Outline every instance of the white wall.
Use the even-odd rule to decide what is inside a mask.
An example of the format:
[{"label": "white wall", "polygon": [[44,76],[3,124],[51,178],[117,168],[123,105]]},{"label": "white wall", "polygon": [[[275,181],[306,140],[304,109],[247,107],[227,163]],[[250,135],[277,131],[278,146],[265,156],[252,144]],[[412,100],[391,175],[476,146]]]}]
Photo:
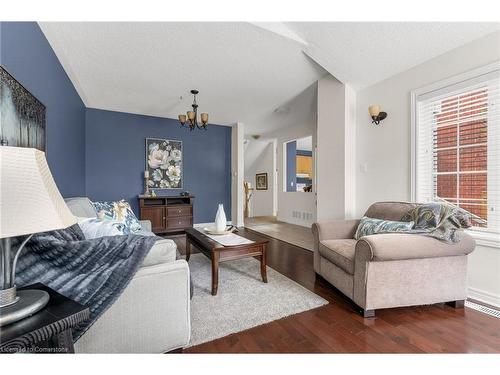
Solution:
[{"label": "white wall", "polygon": [[244,205],[244,188],[243,184],[244,174],[244,123],[237,123],[232,126],[232,151],[231,155],[232,173],[232,184],[231,189],[232,197],[232,213],[231,217],[233,226],[244,226],[244,211],[243,213]]},{"label": "white wall", "polygon": [[275,144],[272,140],[260,140],[248,139],[245,149],[245,180],[251,183],[254,188],[256,187],[255,175],[259,173],[268,173],[268,190],[254,190],[249,205],[250,217],[263,216],[271,216],[275,214],[274,209],[274,203],[273,199],[275,191],[273,171],[276,157]]},{"label": "white wall", "polygon": [[345,148],[344,140],[345,136],[345,96],[344,85],[332,76],[328,75],[318,81],[318,107],[317,130],[318,139],[317,144],[317,195],[318,205],[317,214],[318,220],[329,219],[344,219],[345,185],[345,166],[344,162]]},{"label": "white wall", "polygon": [[[357,92],[357,129],[356,156],[358,165],[356,174],[357,196],[356,202],[358,216],[362,214],[372,202],[383,200],[410,200],[411,163],[410,156],[410,92],[415,89],[464,72],[493,62],[500,59],[500,31],[449,52],[402,73]],[[382,110],[388,113],[388,117],[378,126],[372,125],[368,112],[369,104],[379,104]],[[367,172],[362,170],[366,164]]]},{"label": "white wall", "polygon": [[317,138],[317,220],[349,218],[355,216],[355,155],[356,117],[356,93],[351,87],[338,81],[333,76],[329,75],[318,81],[318,105]]},{"label": "white wall", "polygon": [[[407,71],[401,73],[358,92],[357,97],[357,112],[356,157],[357,161],[356,176],[356,215],[360,217],[372,202],[386,200],[410,200],[411,188],[410,121],[410,91],[415,89],[473,69],[500,60],[500,32],[496,32],[437,57]],[[475,298],[481,293],[490,296],[490,302],[500,304],[500,249],[478,246],[475,251],[469,258],[469,291],[477,291]],[[389,116],[378,126],[372,125],[368,112],[369,104],[378,104]]]},{"label": "white wall", "polygon": [[[277,156],[276,162],[277,172],[277,212],[278,220],[281,221],[304,226],[311,226],[316,220],[316,196],[315,194],[316,184],[313,179],[313,192],[308,193],[304,192],[288,192],[284,191],[284,179],[286,171],[283,148],[283,144],[289,141],[308,136],[312,136],[313,140],[313,145],[316,145],[316,117],[300,126],[293,126],[284,128],[265,134],[261,140],[273,140],[276,142]],[[310,219],[297,218],[293,216],[293,211],[297,211],[312,214]]]},{"label": "white wall", "polygon": [[475,299],[500,307],[500,248],[496,248],[483,246],[478,246],[474,252],[468,256],[468,296]]}]

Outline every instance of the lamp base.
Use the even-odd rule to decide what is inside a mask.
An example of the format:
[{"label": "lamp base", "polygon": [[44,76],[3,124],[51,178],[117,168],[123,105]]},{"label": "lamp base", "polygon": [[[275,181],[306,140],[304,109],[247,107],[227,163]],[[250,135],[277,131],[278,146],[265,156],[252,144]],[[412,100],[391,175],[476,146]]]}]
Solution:
[{"label": "lamp base", "polygon": [[17,291],[17,296],[18,300],[14,303],[0,307],[0,327],[10,324],[32,315],[45,307],[49,300],[49,295],[46,291],[32,289],[34,290],[23,290]]}]

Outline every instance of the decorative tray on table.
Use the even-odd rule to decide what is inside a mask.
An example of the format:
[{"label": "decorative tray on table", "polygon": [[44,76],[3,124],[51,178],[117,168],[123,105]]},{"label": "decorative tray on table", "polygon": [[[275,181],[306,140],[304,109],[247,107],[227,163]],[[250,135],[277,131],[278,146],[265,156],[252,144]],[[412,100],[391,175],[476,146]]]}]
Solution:
[{"label": "decorative tray on table", "polygon": [[237,228],[231,225],[228,225],[224,231],[217,231],[215,227],[207,227],[203,228],[204,231],[209,234],[214,235],[225,235],[237,231]]}]

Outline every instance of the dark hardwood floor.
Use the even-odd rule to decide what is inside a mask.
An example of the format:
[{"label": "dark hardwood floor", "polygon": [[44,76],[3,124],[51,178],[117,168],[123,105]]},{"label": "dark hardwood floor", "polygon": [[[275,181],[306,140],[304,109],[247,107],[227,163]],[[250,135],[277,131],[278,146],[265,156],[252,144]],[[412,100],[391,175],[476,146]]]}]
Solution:
[{"label": "dark hardwood floor", "polygon": [[[285,275],[329,301],[328,305],[301,313],[187,349],[184,353],[500,353],[500,319],[485,314],[468,308],[456,310],[443,304],[416,307],[378,310],[375,318],[364,319],[357,313],[356,308],[350,301],[323,279],[316,277],[313,268],[313,253],[290,244],[257,233],[247,229],[241,229],[251,238],[258,239],[265,238],[269,240],[268,251],[268,266]],[[185,252],[185,236],[170,237],[175,240],[181,252]]]}]

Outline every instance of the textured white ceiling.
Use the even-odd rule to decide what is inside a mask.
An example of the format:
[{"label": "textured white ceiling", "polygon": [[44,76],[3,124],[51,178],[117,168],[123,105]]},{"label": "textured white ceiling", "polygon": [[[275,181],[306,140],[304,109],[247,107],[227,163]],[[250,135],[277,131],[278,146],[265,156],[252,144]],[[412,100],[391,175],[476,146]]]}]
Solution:
[{"label": "textured white ceiling", "polygon": [[304,48],[307,54],[342,82],[349,82],[354,88],[359,88],[373,84],[401,72],[405,71],[430,59],[500,29],[500,23],[444,22],[421,22],[417,23],[403,22],[348,22],[314,23],[287,23],[286,25],[302,39],[308,41],[308,45]]},{"label": "textured white ceiling", "polygon": [[239,121],[246,124],[247,133],[264,133],[286,126],[296,126],[314,118],[316,109],[315,82],[328,71],[340,80],[360,87],[377,82],[497,29],[499,24],[475,23],[280,23],[273,24],[227,23],[137,23],[132,22],[78,23],[44,23],[39,24],[87,107],[173,118],[189,109],[192,102],[190,89],[197,88],[200,92],[198,97],[199,111],[210,113],[210,122],[226,125]]},{"label": "textured white ceiling", "polygon": [[296,97],[326,72],[311,61],[295,42],[247,23],[41,23],[41,27],[86,105],[95,108],[174,118],[190,109],[192,101],[191,88],[201,91],[197,99],[200,111],[209,113],[211,123],[229,124],[239,121],[246,124],[249,131],[259,132],[270,127],[270,119],[278,119],[272,122],[274,128],[286,125],[287,112],[274,115],[274,110]]}]

